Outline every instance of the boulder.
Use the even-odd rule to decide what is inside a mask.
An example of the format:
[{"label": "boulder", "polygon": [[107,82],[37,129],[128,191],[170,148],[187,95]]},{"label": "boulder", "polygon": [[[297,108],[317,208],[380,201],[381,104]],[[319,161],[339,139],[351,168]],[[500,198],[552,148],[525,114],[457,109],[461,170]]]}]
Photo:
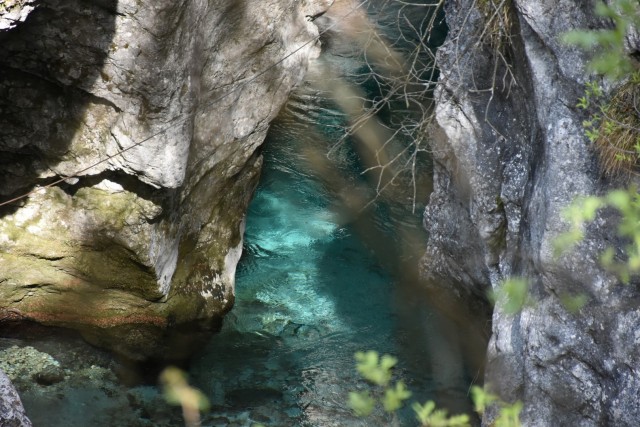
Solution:
[{"label": "boulder", "polygon": [[89,341],[137,360],[149,357],[182,357],[189,352],[189,338],[215,330],[233,303],[235,268],[242,251],[243,218],[259,176],[261,161],[259,150],[269,124],[305,73],[308,60],[318,54],[317,27],[305,17],[319,13],[331,3],[323,0],[258,2],[245,0],[161,1],[142,3],[131,0],[56,0],[30,3],[36,8],[15,28],[0,34],[0,203],[25,194],[29,195],[0,206],[0,315],[4,322],[28,320],[80,330]]}]

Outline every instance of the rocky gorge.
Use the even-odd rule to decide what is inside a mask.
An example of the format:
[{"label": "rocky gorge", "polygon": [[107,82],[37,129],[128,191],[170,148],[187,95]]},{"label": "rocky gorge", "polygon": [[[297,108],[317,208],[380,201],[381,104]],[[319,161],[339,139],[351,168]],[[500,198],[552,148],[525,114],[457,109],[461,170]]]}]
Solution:
[{"label": "rocky gorge", "polygon": [[[3,2],[0,21],[0,202],[28,193],[28,197],[0,206],[0,311],[3,325],[31,321],[78,330],[90,342],[135,360],[159,357],[179,359],[190,354],[197,339],[215,332],[234,303],[236,265],[241,256],[245,214],[259,178],[262,162],[260,148],[268,128],[321,50],[317,37],[333,1],[318,0],[157,2],[56,0]],[[435,93],[435,123],[428,136],[433,162],[433,189],[423,216],[429,236],[420,271],[429,284],[460,300],[470,312],[491,313],[486,291],[500,288],[507,277],[526,277],[533,302],[516,315],[494,308],[484,381],[504,399],[523,401],[523,425],[634,425],[640,417],[637,402],[640,386],[639,293],[599,266],[598,257],[611,242],[621,244],[615,233],[616,213],[602,212],[576,250],[557,259],[552,242],[568,228],[561,211],[578,196],[601,193],[626,184],[622,179],[605,177],[584,133],[585,112],[575,106],[591,76],[585,67],[590,54],[561,42],[558,35],[576,28],[604,28],[608,22],[594,14],[591,2],[578,0],[449,0],[442,2],[449,35],[436,56],[440,75]],[[586,294],[589,302],[575,314],[564,307],[563,295]],[[626,40],[629,55],[640,51],[637,37]],[[483,422],[489,426],[495,414],[488,413]]]}]

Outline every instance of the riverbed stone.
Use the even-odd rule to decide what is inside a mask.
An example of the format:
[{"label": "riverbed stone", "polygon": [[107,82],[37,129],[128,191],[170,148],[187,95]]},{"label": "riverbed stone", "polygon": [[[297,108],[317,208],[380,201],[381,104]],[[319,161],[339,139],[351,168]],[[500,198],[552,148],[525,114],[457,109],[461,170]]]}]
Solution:
[{"label": "riverbed stone", "polygon": [[1,369],[0,372],[0,421],[2,425],[8,427],[31,427],[32,425],[31,421],[27,417],[20,398],[9,378]]},{"label": "riverbed stone", "polygon": [[0,9],[0,29],[12,27],[0,35],[0,202],[30,192],[29,196],[0,208],[0,316],[5,323],[27,320],[80,330],[89,341],[136,360],[151,357],[183,358],[193,349],[184,331],[196,338],[220,327],[221,318],[233,305],[235,268],[242,251],[243,218],[259,176],[261,161],[259,150],[269,124],[303,76],[309,59],[318,55],[317,26],[304,17],[322,12],[331,3],[320,0],[249,1],[243,0],[166,1],[143,3],[131,0],[55,0],[44,2],[20,0],[11,8]]},{"label": "riverbed stone", "polygon": [[[423,273],[467,300],[483,300],[487,289],[500,290],[504,279],[515,276],[527,278],[532,303],[514,316],[498,305],[494,308],[485,382],[506,401],[523,401],[522,425],[632,426],[638,423],[638,404],[628,397],[637,394],[640,375],[638,368],[638,341],[633,333],[640,328],[637,310],[640,296],[637,285],[626,286],[599,265],[599,256],[607,246],[622,244],[616,236],[616,219],[612,212],[603,212],[586,230],[586,237],[576,249],[558,258],[553,253],[553,241],[569,227],[561,213],[578,195],[602,194],[612,188],[627,184],[622,180],[604,178],[581,124],[589,115],[575,106],[588,80],[596,78],[585,69],[589,54],[559,41],[562,33],[577,28],[600,28],[607,24],[593,12],[591,3],[574,0],[536,0],[501,2],[508,25],[505,39],[486,23],[492,13],[481,7],[497,2],[446,2],[446,16],[450,31],[446,42],[437,55],[442,74],[436,92],[438,125],[432,143],[435,173],[434,190],[425,213],[425,225],[430,233],[429,248],[423,262]],[[564,295],[587,295],[588,303],[577,312],[571,312],[561,302]],[[483,421],[488,426],[492,420],[490,415]]]}]

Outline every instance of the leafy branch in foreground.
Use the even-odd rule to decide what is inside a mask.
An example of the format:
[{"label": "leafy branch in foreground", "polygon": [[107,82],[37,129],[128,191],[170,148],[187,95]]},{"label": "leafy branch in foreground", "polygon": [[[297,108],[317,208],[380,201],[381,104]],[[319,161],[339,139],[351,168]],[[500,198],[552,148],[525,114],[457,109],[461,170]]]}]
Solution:
[{"label": "leafy branch in foreground", "polygon": [[[391,385],[393,369],[397,363],[397,359],[389,355],[380,356],[376,351],[356,352],[356,368],[362,377],[375,387],[372,391],[349,392],[349,405],[357,416],[365,417],[371,415],[380,402],[386,414],[392,417],[392,425],[399,425],[396,413],[412,395],[401,380]],[[488,406],[494,406],[498,408],[498,416],[490,426],[497,427],[520,427],[519,415],[523,405],[519,401],[512,404],[507,403],[480,387],[475,386],[470,389],[476,412],[482,415]],[[421,427],[470,427],[471,423],[469,414],[449,415],[446,409],[437,408],[436,402],[430,400],[423,404],[415,402],[411,406]]]},{"label": "leafy branch in foreground", "polygon": [[384,391],[381,393],[377,393],[376,397],[372,397],[367,391],[349,393],[349,405],[358,416],[367,416],[371,414],[380,400],[384,409],[387,413],[392,414],[403,406],[405,400],[407,400],[411,395],[402,381],[398,381],[392,387],[390,384],[393,368],[397,363],[397,359],[389,355],[383,355],[381,358],[376,351],[369,351],[367,352],[357,352],[355,356],[357,364],[356,368],[362,377],[370,383],[379,387]]},{"label": "leafy branch in foreground", "polygon": [[594,220],[598,211],[607,207],[615,208],[620,214],[620,221],[618,227],[618,235],[627,241],[625,248],[623,261],[617,261],[615,248],[609,247],[603,252],[600,259],[603,267],[615,274],[624,283],[628,283],[633,275],[640,273],[640,195],[634,185],[625,190],[615,190],[601,197],[592,196],[576,199],[565,211],[565,218],[570,222],[570,229],[559,237],[556,242],[555,248],[557,255],[569,249],[584,239],[584,231],[586,223]]},{"label": "leafy branch in foreground", "polygon": [[517,314],[527,305],[533,304],[528,295],[529,285],[528,281],[523,278],[512,277],[503,281],[500,285],[497,290],[490,292],[489,298],[494,304],[498,304],[506,314]]},{"label": "leafy branch in foreground", "polygon": [[523,403],[520,400],[510,404],[503,401],[494,394],[490,393],[485,389],[477,386],[472,386],[471,389],[472,399],[474,403],[474,409],[478,414],[482,415],[486,412],[487,408],[493,405],[497,406],[499,409],[497,417],[491,425],[493,427],[520,427],[519,415],[523,407]]},{"label": "leafy branch in foreground", "polygon": [[602,17],[610,19],[613,23],[613,28],[598,30],[575,30],[564,34],[562,38],[565,42],[579,46],[585,49],[592,49],[596,48],[598,53],[589,64],[589,70],[604,75],[615,80],[631,74],[638,66],[631,57],[625,53],[625,40],[631,29],[640,27],[640,3],[636,0],[615,0],[609,4],[600,1],[596,3],[596,14]]},{"label": "leafy branch in foreground", "polygon": [[167,367],[160,375],[160,381],[163,386],[165,399],[170,404],[182,407],[183,416],[186,427],[195,427],[200,426],[200,412],[205,411],[209,409],[209,402],[205,395],[199,390],[189,385],[187,381],[187,377],[185,372],[175,367]]}]

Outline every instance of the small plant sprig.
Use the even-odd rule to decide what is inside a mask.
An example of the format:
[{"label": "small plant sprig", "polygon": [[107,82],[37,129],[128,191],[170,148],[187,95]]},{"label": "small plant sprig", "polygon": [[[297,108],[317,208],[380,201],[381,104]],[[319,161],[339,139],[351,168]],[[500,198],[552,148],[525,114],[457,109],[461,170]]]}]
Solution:
[{"label": "small plant sprig", "polygon": [[612,28],[599,30],[575,30],[564,34],[561,39],[567,43],[576,45],[586,50],[597,48],[598,54],[589,62],[589,70],[615,80],[619,79],[632,73],[637,67],[632,58],[625,53],[625,39],[628,33],[632,28],[640,26],[640,3],[636,0],[615,0],[607,4],[601,1],[597,1],[595,11],[599,16],[610,19],[614,24]]},{"label": "small plant sprig", "polygon": [[[356,352],[356,369],[365,380],[380,389],[372,395],[368,392],[349,392],[349,405],[357,416],[365,417],[372,414],[379,402],[387,413],[394,416],[394,425],[399,424],[395,414],[411,396],[403,382],[399,381],[391,387],[392,371],[397,362],[395,357],[388,355],[379,356],[376,351]],[[475,411],[482,415],[490,405],[498,408],[497,417],[491,425],[493,427],[520,427],[519,415],[524,405],[520,401],[510,404],[501,400],[481,387],[473,386],[471,390],[471,396],[474,403]],[[466,414],[449,415],[447,410],[438,408],[435,402],[429,401],[423,404],[415,402],[411,406],[421,427],[471,427],[470,417]]]},{"label": "small plant sprig", "polygon": [[597,107],[602,107],[602,102],[603,92],[601,86],[595,81],[585,83],[585,95],[578,100],[577,107],[586,110],[595,110],[591,114],[588,120],[584,120],[582,124],[585,130],[585,133],[591,143],[594,143],[598,138],[600,133],[599,131],[602,120],[602,111]]},{"label": "small plant sprig", "polygon": [[186,427],[196,427],[200,426],[200,412],[209,410],[209,402],[205,395],[199,390],[189,385],[187,379],[186,373],[178,368],[170,366],[163,370],[160,376],[160,381],[163,386],[165,399],[170,404],[182,407],[183,416]]},{"label": "small plant sprig", "polygon": [[470,427],[469,416],[465,414],[455,415],[449,416],[445,409],[437,409],[435,402],[429,401],[422,405],[416,402],[412,406],[418,419],[423,427]]},{"label": "small plant sprig", "polygon": [[[403,407],[405,402],[411,397],[411,393],[401,380],[391,385],[393,369],[397,363],[397,359],[389,355],[380,356],[375,350],[366,352],[356,352],[355,357],[357,370],[363,378],[373,385],[377,386],[378,390],[373,396],[367,391],[349,393],[349,405],[357,416],[368,416],[373,412],[379,402],[386,413],[394,418],[394,424],[399,424],[395,413]],[[412,407],[422,427],[469,427],[469,416],[465,414],[460,415],[448,416],[447,411],[443,409],[436,409],[436,404],[431,400],[422,405],[415,402]]]},{"label": "small plant sprig", "polygon": [[483,388],[476,386],[472,386],[471,390],[472,398],[474,405],[474,409],[478,414],[483,415],[488,407],[495,405],[499,407],[498,415],[494,422],[490,425],[493,427],[520,427],[521,425],[519,418],[523,405],[521,401],[517,401],[513,403],[508,403],[501,400],[494,394],[490,393]]},{"label": "small plant sprig", "polygon": [[512,277],[505,280],[501,283],[497,290],[489,292],[489,298],[494,304],[498,304],[504,313],[511,315],[518,314],[525,306],[533,304],[528,294],[529,284],[525,278]]},{"label": "small plant sprig", "polygon": [[[379,402],[388,414],[395,414],[412,395],[401,380],[391,387],[392,371],[397,362],[395,357],[388,355],[379,356],[376,351],[356,352],[356,367],[361,376],[371,384],[381,388],[382,393],[378,392],[372,396],[369,392],[350,392],[349,397],[349,404],[356,415],[363,417],[371,414]],[[492,426],[499,427],[520,427],[519,415],[522,408],[522,402],[508,404],[502,401],[496,396],[487,392],[483,388],[474,386],[471,391],[476,411],[482,415],[488,405],[497,405],[499,409],[498,416]],[[445,409],[439,409],[432,400],[422,404],[415,402],[412,406],[421,427],[471,427],[470,418],[468,414],[449,415]],[[394,419],[396,425],[398,419]]]},{"label": "small plant sprig", "polygon": [[357,352],[355,355],[356,363],[356,369],[365,380],[383,389],[382,397],[377,399],[373,397],[366,391],[349,393],[349,405],[358,416],[367,416],[371,414],[375,408],[379,399],[383,407],[386,412],[392,414],[402,407],[404,403],[411,395],[402,381],[398,381],[392,387],[390,384],[393,367],[398,363],[395,357],[388,355],[379,356],[377,352],[373,351],[366,352]]},{"label": "small plant sprig", "polygon": [[618,277],[624,283],[629,283],[631,277],[640,273],[640,194],[634,185],[625,190],[615,190],[601,197],[591,196],[577,199],[565,210],[564,215],[570,225],[570,229],[558,237],[555,243],[556,254],[562,253],[584,239],[584,232],[585,224],[594,220],[599,210],[608,207],[613,208],[620,212],[620,222],[618,226],[618,235],[628,241],[625,250],[625,261],[616,261],[616,251],[610,247],[603,252],[600,259],[603,266]]}]

